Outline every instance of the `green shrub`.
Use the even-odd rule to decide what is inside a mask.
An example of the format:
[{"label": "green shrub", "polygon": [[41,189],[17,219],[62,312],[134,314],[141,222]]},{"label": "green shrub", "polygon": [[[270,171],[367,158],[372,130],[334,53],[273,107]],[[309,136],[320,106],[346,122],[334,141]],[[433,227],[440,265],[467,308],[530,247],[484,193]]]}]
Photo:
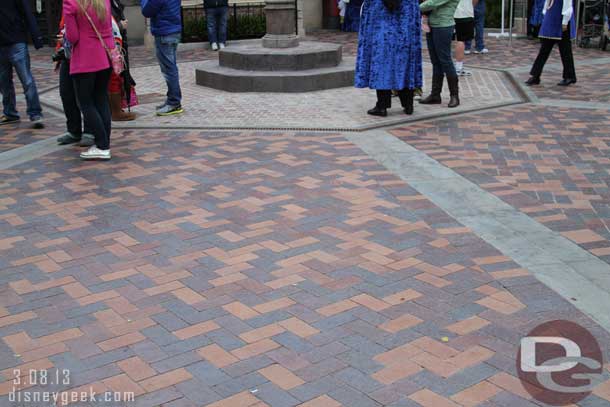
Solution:
[{"label": "green shrub", "polygon": [[[266,32],[266,20],[264,15],[239,15],[236,19],[233,15],[232,10],[230,10],[228,20],[228,36],[229,40],[249,39],[254,38],[260,38],[264,36]],[[201,17],[185,18],[183,22],[183,36],[182,41],[186,43],[191,42],[204,42],[208,40],[207,27],[207,22],[205,16]]]}]

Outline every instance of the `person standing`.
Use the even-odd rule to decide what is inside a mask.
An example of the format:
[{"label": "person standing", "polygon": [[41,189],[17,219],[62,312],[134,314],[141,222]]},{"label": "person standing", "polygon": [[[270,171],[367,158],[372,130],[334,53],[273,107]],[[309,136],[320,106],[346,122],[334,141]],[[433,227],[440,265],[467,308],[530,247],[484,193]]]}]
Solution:
[{"label": "person standing", "polygon": [[27,44],[28,33],[31,35],[35,48],[39,49],[43,47],[43,40],[27,0],[3,0],[0,9],[0,93],[2,94],[3,114],[0,118],[0,125],[14,123],[20,121],[20,117],[16,107],[16,97],[13,79],[13,69],[15,70],[23,87],[25,95],[28,115],[35,128],[40,129],[44,127],[42,120],[43,116],[36,84],[31,72],[30,63],[30,57]]},{"label": "person standing", "polygon": [[157,116],[165,116],[184,113],[184,111],[181,105],[182,94],[179,79],[179,72],[177,64],[177,48],[180,41],[182,27],[181,24],[181,0],[141,0],[141,4],[142,14],[146,17],[151,19],[151,32],[155,39],[156,56],[159,62],[161,71],[168,87],[166,102],[156,110]]},{"label": "person standing", "polygon": [[463,66],[465,54],[465,42],[473,40],[474,34],[474,6],[478,0],[460,0],[454,16],[455,22],[455,37],[456,41],[455,50],[455,57],[456,61],[455,65],[457,76],[468,76],[472,75],[471,72],[465,70]]},{"label": "person standing", "polygon": [[[474,54],[486,54],[490,51],[485,47],[484,36],[485,27],[486,7],[485,0],[479,0],[476,4],[474,8],[475,39],[475,47]],[[472,41],[465,41],[465,54],[471,54],[471,49]]]},{"label": "person standing", "polygon": [[423,12],[431,11],[428,20],[428,24],[431,30],[426,35],[429,53],[433,67],[432,88],[429,96],[419,101],[422,104],[442,104],[441,94],[445,75],[446,76],[450,92],[450,100],[447,107],[454,108],[460,105],[459,95],[458,76],[452,59],[451,46],[455,25],[454,14],[460,0],[427,0],[420,4],[420,10]]},{"label": "person standing", "polygon": [[123,51],[125,65],[125,69],[120,75],[112,74],[110,83],[109,94],[112,121],[130,121],[135,120],[136,116],[133,112],[125,112],[122,108],[122,104],[124,99],[131,95],[132,90],[135,86],[135,82],[130,74],[129,67],[129,61],[127,31],[128,21],[124,13],[124,6],[120,0],[111,0],[111,10],[112,16],[118,28],[119,33],[115,35],[115,40],[120,42],[120,46]]},{"label": "person standing", "polygon": [[556,85],[561,86],[568,86],[577,82],[572,51],[572,40],[576,38],[576,27],[572,0],[546,0],[543,12],[544,14],[538,37],[541,39],[541,46],[539,52],[530,72],[530,77],[525,83],[529,86],[540,84],[540,77],[554,45],[558,43],[563,69],[563,79]]},{"label": "person standing", "polygon": [[56,56],[59,60],[56,69],[59,73],[59,91],[66,122],[67,132],[58,137],[57,141],[59,145],[64,145],[78,143],[83,147],[91,147],[94,143],[94,138],[86,121],[83,128],[83,122],[81,118],[81,111],[78,105],[74,83],[70,74],[71,45],[65,38],[65,25],[62,17],[59,28],[59,33],[57,37]]},{"label": "person standing", "polygon": [[208,37],[212,50],[216,51],[225,48],[227,39],[228,9],[228,0],[204,0],[204,6],[206,14],[207,22]]},{"label": "person standing", "polygon": [[113,49],[115,45],[112,30],[112,21],[110,0],[64,0],[64,11],[65,33],[66,38],[72,45],[72,54],[70,62],[70,73],[73,79],[77,96],[85,122],[90,126],[96,143],[86,151],[80,154],[81,158],[87,160],[111,160],[110,144],[111,118],[108,94],[108,85],[111,73],[111,66],[107,49]]},{"label": "person standing", "polygon": [[543,16],[543,12],[545,0],[531,0],[529,10],[528,29],[527,33],[528,35],[528,39],[533,39],[538,37],[540,26],[542,22]]},{"label": "person standing", "polygon": [[367,114],[385,117],[391,105],[391,91],[397,89],[404,112],[409,115],[413,113],[413,90],[422,86],[421,23],[421,18],[417,0],[366,0],[364,3],[360,28],[355,78],[355,87],[360,88],[366,88],[375,89],[377,94],[377,103]]}]

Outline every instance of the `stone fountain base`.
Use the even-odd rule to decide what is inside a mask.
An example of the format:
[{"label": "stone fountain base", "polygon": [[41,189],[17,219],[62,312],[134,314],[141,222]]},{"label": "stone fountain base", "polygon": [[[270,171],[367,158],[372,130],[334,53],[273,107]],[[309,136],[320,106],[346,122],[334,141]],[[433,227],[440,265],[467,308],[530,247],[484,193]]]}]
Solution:
[{"label": "stone fountain base", "polygon": [[232,92],[305,92],[352,86],[354,82],[354,58],[342,59],[342,46],[337,44],[302,41],[297,47],[283,48],[268,48],[261,42],[249,42],[231,46],[219,51],[219,61],[206,61],[196,68],[196,83],[199,85]]}]

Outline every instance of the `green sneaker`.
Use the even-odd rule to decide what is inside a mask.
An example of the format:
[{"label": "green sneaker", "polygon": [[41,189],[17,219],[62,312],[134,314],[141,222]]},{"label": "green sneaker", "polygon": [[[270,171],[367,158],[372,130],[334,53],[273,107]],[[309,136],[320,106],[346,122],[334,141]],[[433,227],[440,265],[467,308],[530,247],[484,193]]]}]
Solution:
[{"label": "green sneaker", "polygon": [[178,106],[173,106],[165,105],[156,111],[156,115],[159,116],[168,116],[172,115],[181,114],[185,111],[183,109],[180,105]]}]

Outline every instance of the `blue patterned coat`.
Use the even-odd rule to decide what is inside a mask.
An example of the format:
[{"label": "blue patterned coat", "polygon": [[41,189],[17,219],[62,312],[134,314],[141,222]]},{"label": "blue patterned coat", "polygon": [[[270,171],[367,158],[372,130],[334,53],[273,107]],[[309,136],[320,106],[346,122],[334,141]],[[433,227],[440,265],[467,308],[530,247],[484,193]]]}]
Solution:
[{"label": "blue patterned coat", "polygon": [[383,90],[396,90],[420,88],[422,84],[422,61],[420,15],[418,0],[402,0],[400,9],[392,13],[387,10],[382,0],[365,0],[360,25],[358,51],[356,67],[355,84],[356,88],[367,88]]}]

